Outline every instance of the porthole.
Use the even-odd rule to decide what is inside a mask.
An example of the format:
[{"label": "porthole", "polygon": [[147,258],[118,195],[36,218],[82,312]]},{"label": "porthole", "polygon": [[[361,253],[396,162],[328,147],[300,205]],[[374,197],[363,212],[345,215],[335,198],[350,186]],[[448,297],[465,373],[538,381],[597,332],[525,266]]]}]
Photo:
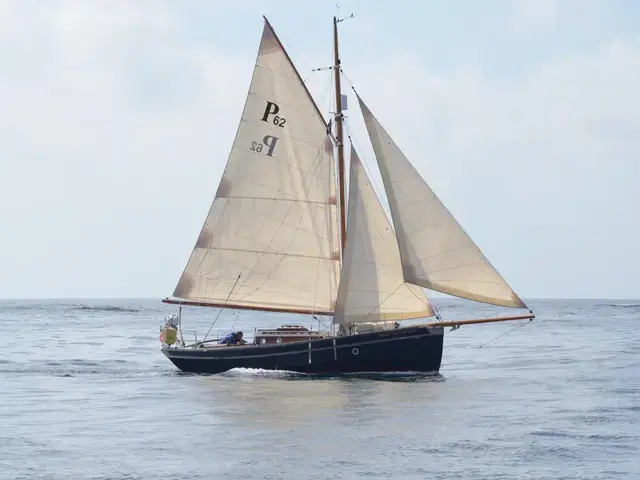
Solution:
[{"label": "porthole", "polygon": [[352,354],[355,356],[357,356],[359,353],[359,349],[357,348],[353,348],[352,350]]},{"label": "porthole", "polygon": [[276,343],[280,344],[281,342],[282,344],[282,339],[283,338],[279,337],[276,339]]},{"label": "porthole", "polygon": [[267,341],[266,338],[261,338],[260,343],[261,344],[266,344]]}]

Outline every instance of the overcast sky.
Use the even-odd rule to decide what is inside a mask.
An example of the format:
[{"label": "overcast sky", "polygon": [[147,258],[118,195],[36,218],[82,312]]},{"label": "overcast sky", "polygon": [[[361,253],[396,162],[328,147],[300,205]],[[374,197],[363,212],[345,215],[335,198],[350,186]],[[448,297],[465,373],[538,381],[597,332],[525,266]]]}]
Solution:
[{"label": "overcast sky", "polygon": [[[192,249],[218,183],[240,117],[266,14],[326,113],[331,98],[322,95],[330,73],[310,71],[331,64],[333,1],[268,0],[260,1],[0,0],[0,298],[107,297],[163,297],[171,294]],[[640,297],[640,33],[640,2],[633,0],[410,1],[342,0],[341,13],[357,17],[341,24],[341,46],[344,71],[372,110],[420,172],[508,282],[523,297]],[[347,112],[357,148],[370,171],[378,171],[353,94]]]}]

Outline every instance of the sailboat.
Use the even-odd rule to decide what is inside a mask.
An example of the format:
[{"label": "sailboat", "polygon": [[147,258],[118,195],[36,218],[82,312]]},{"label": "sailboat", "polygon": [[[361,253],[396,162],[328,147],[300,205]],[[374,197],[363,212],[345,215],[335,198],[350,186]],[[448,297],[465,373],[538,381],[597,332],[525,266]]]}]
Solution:
[{"label": "sailboat", "polygon": [[[328,124],[266,16],[252,78],[233,146],[207,217],[172,296],[162,302],[179,306],[179,312],[166,319],[161,336],[161,352],[181,371],[214,374],[237,368],[281,370],[313,374],[372,372],[440,372],[445,328],[477,323],[532,319],[534,315],[483,254],[397,146],[360,96],[356,94],[384,185],[390,213],[390,220],[353,145],[350,150],[348,189],[345,195],[346,175],[343,134],[343,96],[341,92],[341,65],[338,49],[338,18],[334,17],[334,66],[336,111]],[[331,326],[325,332],[296,325],[256,329],[253,341],[231,345],[212,340],[185,344],[182,335],[182,306],[332,317]],[[425,294],[427,289],[478,302],[528,310],[527,314],[469,320],[443,321]],[[274,318],[265,315],[256,322]]]}]

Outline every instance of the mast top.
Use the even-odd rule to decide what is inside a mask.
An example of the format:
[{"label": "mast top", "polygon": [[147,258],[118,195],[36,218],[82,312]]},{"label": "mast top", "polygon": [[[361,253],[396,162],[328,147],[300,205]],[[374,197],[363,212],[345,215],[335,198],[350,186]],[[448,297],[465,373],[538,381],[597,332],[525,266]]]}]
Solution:
[{"label": "mast top", "polygon": [[334,23],[336,24],[344,21],[350,19],[354,18],[354,14],[352,13],[351,15],[347,17],[339,18],[336,16],[333,17]]}]

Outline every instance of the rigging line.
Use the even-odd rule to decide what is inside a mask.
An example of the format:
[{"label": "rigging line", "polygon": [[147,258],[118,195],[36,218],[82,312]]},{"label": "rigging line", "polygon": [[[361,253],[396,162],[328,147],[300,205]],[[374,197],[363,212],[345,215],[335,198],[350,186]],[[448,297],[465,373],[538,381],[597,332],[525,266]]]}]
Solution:
[{"label": "rigging line", "polygon": [[[329,93],[330,91],[330,105],[328,109],[329,111],[329,118],[334,118],[336,112],[331,111],[335,108],[335,95],[336,93],[334,88],[330,88]],[[334,71],[333,67],[330,71],[330,81],[335,82],[334,74]]]},{"label": "rigging line", "polygon": [[[281,42],[286,49],[288,54],[292,54],[291,63],[294,64],[293,57],[295,57],[306,65],[305,69],[312,73],[321,69],[314,69],[308,61],[302,55],[298,55],[298,52],[296,48],[292,48],[292,46],[289,42],[284,40],[280,37],[278,37]],[[328,86],[325,87],[325,91],[320,98],[320,104],[326,95],[326,91],[330,89],[331,82],[333,78],[331,74],[328,82]],[[309,86],[307,83],[311,75],[307,74],[304,78],[301,77],[302,82],[305,86]],[[331,63],[334,61],[332,56]],[[332,69],[334,67],[328,67]]]},{"label": "rigging line", "polygon": [[[422,289],[423,293],[424,294],[427,301],[427,304],[431,307],[435,314],[436,320],[442,320],[442,319],[438,310],[437,306],[434,304],[429,296],[427,289],[424,288],[417,285],[414,286],[416,286]],[[422,301],[422,299],[412,290],[414,289],[409,288],[410,291],[418,300]],[[415,284],[407,284],[409,285],[413,285]]]},{"label": "rigging line", "polygon": [[491,340],[490,340],[484,344],[481,345],[477,348],[481,348],[510,333],[523,327],[527,325],[531,322],[533,321],[533,317],[526,322],[515,327],[511,329],[506,332],[504,332]]},{"label": "rigging line", "polygon": [[[388,205],[388,199],[386,195],[383,195],[381,189],[378,187],[377,182],[373,182],[372,170],[369,168],[367,160],[362,154],[362,152],[354,138],[353,132],[350,126],[351,125],[347,118],[344,123],[347,130],[348,137],[354,148],[359,155],[362,163],[369,176],[370,183],[378,197],[378,199],[392,228],[394,226],[393,219],[384,208],[382,199],[386,200]],[[429,304],[433,309],[437,320],[443,320],[436,305],[432,301],[426,289],[422,288],[424,294]],[[414,296],[416,294],[410,289]],[[395,227],[394,232],[395,234]]]},{"label": "rigging line", "polygon": [[330,89],[332,82],[332,77],[330,74],[326,83],[323,89],[323,91],[320,97],[319,98],[319,103],[322,103],[327,95]]},{"label": "rigging line", "polygon": [[355,86],[354,84],[350,79],[344,72],[341,66],[340,68],[340,72],[341,74],[347,82],[353,91],[356,92]]},{"label": "rigging line", "polygon": [[239,316],[240,312],[239,308],[237,311],[236,309],[236,316],[230,328],[231,331],[233,331],[233,328]]},{"label": "rigging line", "polygon": [[440,313],[438,308],[432,301],[426,289],[423,288],[423,292],[424,292],[426,297],[434,311],[436,315],[436,320],[440,321],[444,321]]},{"label": "rigging line", "polygon": [[366,171],[369,176],[370,184],[373,188],[384,211],[391,225],[393,226],[392,218],[390,218],[383,204],[383,198],[388,203],[387,196],[383,194],[377,183],[373,181],[373,171],[369,168],[368,163],[366,157],[362,155],[362,151],[359,147],[357,142],[355,141],[353,132],[348,121],[348,120],[344,122],[347,132],[347,136],[359,156],[364,167]]},{"label": "rigging line", "polygon": [[[329,74],[326,82],[323,88],[322,93],[319,97],[314,97],[314,98],[319,107],[320,106],[326,98],[331,88],[333,75]],[[315,69],[312,71],[316,71],[320,69]],[[306,83],[306,78],[305,81]]]},{"label": "rigging line", "polygon": [[218,313],[211,325],[209,329],[202,342],[206,341],[208,335],[220,316],[233,292],[240,278],[241,274],[239,274],[236,280],[225,301],[223,305],[218,312]]},{"label": "rigging line", "polygon": [[[432,309],[435,314],[435,318],[439,321],[443,321],[437,306],[435,305],[430,296],[429,293],[428,289],[421,287],[418,285],[412,284],[408,284],[420,287],[424,294],[428,304]],[[418,297],[414,291],[410,287],[410,291],[417,299],[422,301],[422,299]]]},{"label": "rigging line", "polygon": [[[295,56],[296,57],[300,60],[305,63],[309,70],[313,70],[311,66],[302,55],[298,55],[298,53],[296,49],[291,47],[293,46],[287,42],[289,41],[285,41],[282,37],[278,36],[278,38],[282,44],[286,47],[286,51],[291,57]],[[306,79],[302,81],[304,82],[302,83],[306,83]],[[291,63],[294,63],[292,57]],[[293,53],[293,55],[290,54]]]},{"label": "rigging line", "polygon": [[405,283],[401,283],[398,287],[385,298],[364,317],[364,321],[365,320],[374,312],[379,309],[380,306],[387,300],[396,293],[396,291],[400,289],[404,284]]},{"label": "rigging line", "polygon": [[[327,99],[330,101],[332,100],[329,94],[332,91],[331,86],[333,83],[333,76],[330,74],[324,87],[321,95],[316,102],[320,105],[324,103]],[[327,122],[328,126],[327,128],[329,132],[332,119],[330,113],[328,116],[329,121]]]}]

